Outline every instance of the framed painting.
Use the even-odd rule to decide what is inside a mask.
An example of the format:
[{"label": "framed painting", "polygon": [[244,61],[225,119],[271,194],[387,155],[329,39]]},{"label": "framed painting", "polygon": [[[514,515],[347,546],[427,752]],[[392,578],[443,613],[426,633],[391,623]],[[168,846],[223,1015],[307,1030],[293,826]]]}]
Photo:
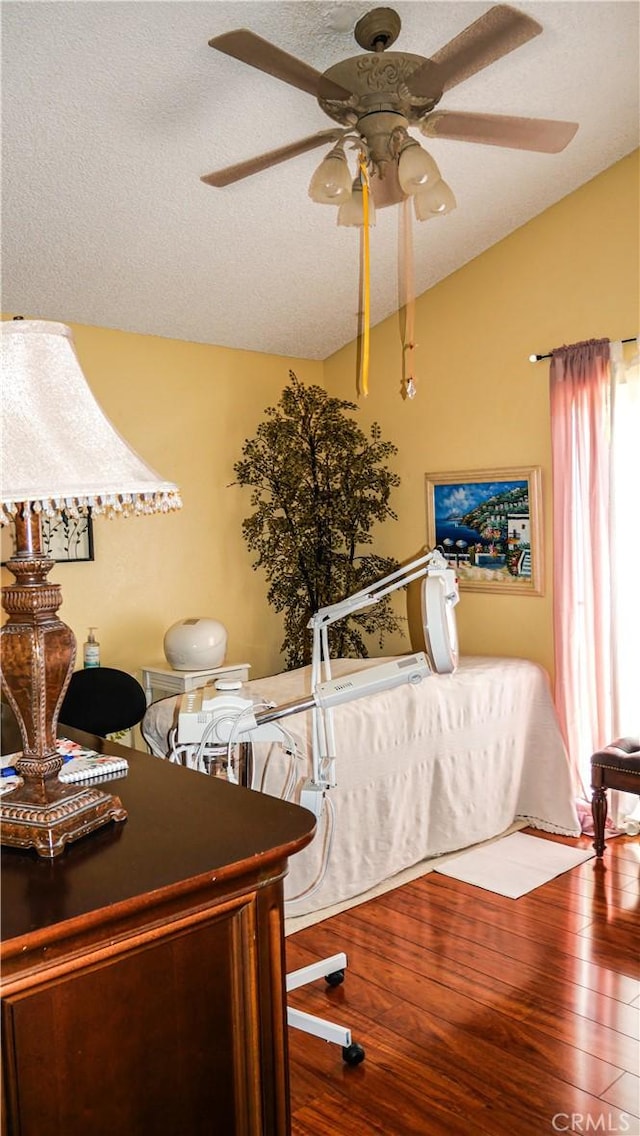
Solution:
[{"label": "framed painting", "polygon": [[469,591],[539,596],[543,594],[543,553],[541,527],[541,471],[539,467],[506,469],[426,474],[427,542],[430,548],[438,547],[456,569],[460,587]]},{"label": "framed painting", "polygon": [[[62,563],[88,561],[94,560],[94,553],[92,519],[89,512],[78,517],[72,517],[64,511],[56,517],[42,517],[42,540],[43,552],[51,557],[54,561]],[[2,526],[1,540],[2,544],[2,562],[3,566],[11,557],[15,549],[15,528],[13,524]]]}]

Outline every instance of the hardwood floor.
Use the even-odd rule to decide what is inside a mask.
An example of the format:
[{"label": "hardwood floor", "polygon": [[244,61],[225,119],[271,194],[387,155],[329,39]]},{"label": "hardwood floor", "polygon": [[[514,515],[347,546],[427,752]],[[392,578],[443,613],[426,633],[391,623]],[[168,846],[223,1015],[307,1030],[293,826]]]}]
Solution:
[{"label": "hardwood floor", "polygon": [[[289,994],[290,1004],[346,1025],[366,1050],[366,1060],[356,1068],[344,1065],[339,1047],[290,1029],[293,1136],[539,1136],[546,1133],[595,1133],[601,1136],[640,1136],[640,839],[619,837],[609,841],[603,861],[590,860],[515,902],[432,872],[411,883],[287,938],[288,971],[344,949],[349,961],[344,985],[331,989],[323,980]],[[582,837],[570,845],[590,847],[592,838]],[[524,829],[545,839],[564,839]]]}]

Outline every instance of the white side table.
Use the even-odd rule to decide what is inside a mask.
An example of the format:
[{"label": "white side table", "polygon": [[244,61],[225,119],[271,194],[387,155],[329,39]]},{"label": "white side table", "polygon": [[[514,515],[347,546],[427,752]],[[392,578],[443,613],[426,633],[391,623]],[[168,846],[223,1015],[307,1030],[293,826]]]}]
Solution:
[{"label": "white side table", "polygon": [[160,698],[185,692],[202,687],[220,678],[231,681],[247,682],[249,676],[250,664],[240,663],[202,670],[190,671],[180,671],[164,666],[149,665],[141,667],[142,683],[144,687],[148,705]]}]

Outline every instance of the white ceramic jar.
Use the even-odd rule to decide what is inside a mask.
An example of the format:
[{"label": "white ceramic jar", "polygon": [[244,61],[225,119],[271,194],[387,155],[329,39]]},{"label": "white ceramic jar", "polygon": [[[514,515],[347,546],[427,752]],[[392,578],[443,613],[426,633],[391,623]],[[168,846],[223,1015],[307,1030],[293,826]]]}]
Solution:
[{"label": "white ceramic jar", "polygon": [[175,670],[203,670],[217,667],[223,664],[227,646],[227,631],[223,624],[216,620],[209,618],[194,617],[184,619],[172,625],[164,635],[164,652],[169,665]]}]

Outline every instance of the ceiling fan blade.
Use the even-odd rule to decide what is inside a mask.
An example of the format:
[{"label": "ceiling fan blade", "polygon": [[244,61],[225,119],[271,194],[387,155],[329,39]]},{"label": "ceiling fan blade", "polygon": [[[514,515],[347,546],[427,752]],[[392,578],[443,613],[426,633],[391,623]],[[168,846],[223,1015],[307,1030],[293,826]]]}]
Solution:
[{"label": "ceiling fan blade", "polygon": [[323,97],[343,100],[351,98],[351,93],[338,84],[323,79],[322,74],[302,61],[284,51],[247,29],[238,29],[227,32],[208,41],[210,46],[274,77],[317,97],[321,79]]},{"label": "ceiling fan blade", "polygon": [[564,121],[463,112],[436,111],[428,116],[421,125],[421,132],[427,136],[547,153],[557,153],[563,150],[573,138],[578,128],[578,124]]},{"label": "ceiling fan blade", "polygon": [[404,80],[412,95],[425,100],[432,100],[434,105],[439,101],[443,93],[444,75],[439,67],[430,59],[426,59]]},{"label": "ceiling fan blade", "polygon": [[335,129],[320,132],[316,134],[255,157],[201,177],[200,180],[206,184],[216,187],[223,187],[271,167],[315,148],[330,141],[335,141],[344,131]]},{"label": "ceiling fan blade", "polygon": [[413,93],[421,93],[420,85],[430,65],[436,64],[441,91],[445,91],[465,80],[536,36],[542,32],[542,26],[530,17],[507,5],[496,5],[469,26],[414,72],[407,80],[407,85]]}]

